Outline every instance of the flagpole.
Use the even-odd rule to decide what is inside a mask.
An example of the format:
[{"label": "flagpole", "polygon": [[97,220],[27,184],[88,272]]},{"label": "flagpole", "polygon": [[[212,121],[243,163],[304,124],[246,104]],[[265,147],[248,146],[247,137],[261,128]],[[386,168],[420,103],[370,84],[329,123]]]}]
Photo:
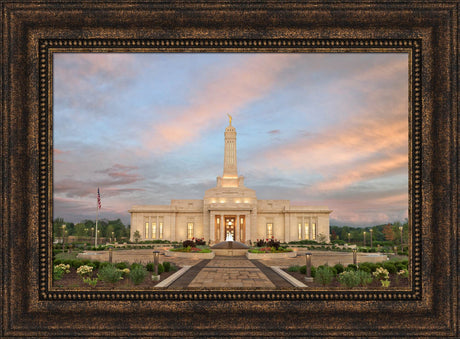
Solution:
[{"label": "flagpole", "polygon": [[100,197],[100,193],[99,188],[98,186],[97,195],[97,212],[96,219],[95,236],[95,247],[97,247],[97,243],[98,227],[98,219],[99,209],[101,208]]},{"label": "flagpole", "polygon": [[97,240],[98,224],[98,218],[99,206],[97,203],[97,214],[96,219],[95,234],[95,247],[97,247]]}]

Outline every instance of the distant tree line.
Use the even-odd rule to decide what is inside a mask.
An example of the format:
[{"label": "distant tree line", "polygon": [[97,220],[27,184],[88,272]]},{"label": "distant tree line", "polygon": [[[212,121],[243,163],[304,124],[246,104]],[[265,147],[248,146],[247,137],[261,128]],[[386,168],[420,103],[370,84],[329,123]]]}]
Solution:
[{"label": "distant tree line", "polygon": [[337,226],[330,226],[330,235],[331,241],[341,240],[352,244],[363,245],[364,241],[364,232],[366,232],[366,246],[370,246],[370,238],[372,233],[373,245],[375,246],[380,243],[399,245],[401,244],[401,232],[400,227],[402,227],[402,236],[403,244],[408,244],[408,224],[407,221],[403,223],[397,222],[373,226],[365,227]]},{"label": "distant tree line", "polygon": [[[89,237],[94,237],[96,230],[96,224],[94,220],[87,220],[87,219],[75,224],[71,222],[67,222],[62,218],[56,218],[53,223],[53,235],[55,239],[61,238],[64,231],[66,236]],[[113,233],[113,237],[117,239],[125,238],[129,238],[130,232],[129,225],[125,226],[120,219],[112,220],[102,219],[98,221],[98,237],[112,238],[112,231]],[[64,224],[66,228],[62,228]]]}]

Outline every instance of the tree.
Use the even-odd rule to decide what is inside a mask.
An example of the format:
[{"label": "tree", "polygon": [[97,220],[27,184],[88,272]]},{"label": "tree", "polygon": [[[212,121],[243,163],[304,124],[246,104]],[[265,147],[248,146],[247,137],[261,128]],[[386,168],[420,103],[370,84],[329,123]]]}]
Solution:
[{"label": "tree", "polygon": [[79,237],[87,236],[87,230],[86,225],[82,223],[79,223],[75,225],[75,235]]},{"label": "tree", "polygon": [[385,237],[385,240],[389,241],[393,241],[395,238],[394,231],[393,233],[393,228],[391,224],[388,224],[384,226],[383,231],[382,231]]},{"label": "tree", "polygon": [[136,243],[138,242],[141,237],[141,236],[138,230],[136,230],[133,235],[133,237]]},{"label": "tree", "polygon": [[331,235],[331,239],[332,241],[337,239],[338,237],[335,231],[336,230],[332,230]]}]

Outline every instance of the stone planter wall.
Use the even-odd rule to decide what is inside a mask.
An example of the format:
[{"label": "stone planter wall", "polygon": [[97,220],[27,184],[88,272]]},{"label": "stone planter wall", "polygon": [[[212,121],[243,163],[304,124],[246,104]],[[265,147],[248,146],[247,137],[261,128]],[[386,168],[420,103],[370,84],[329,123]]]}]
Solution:
[{"label": "stone planter wall", "polygon": [[216,254],[212,252],[208,253],[203,253],[185,252],[165,251],[165,256],[168,257],[186,258],[193,259],[213,259],[215,255]]},{"label": "stone planter wall", "polygon": [[293,258],[297,256],[297,252],[293,251],[292,252],[276,253],[252,253],[248,252],[246,255],[248,259],[268,259],[287,258]]}]

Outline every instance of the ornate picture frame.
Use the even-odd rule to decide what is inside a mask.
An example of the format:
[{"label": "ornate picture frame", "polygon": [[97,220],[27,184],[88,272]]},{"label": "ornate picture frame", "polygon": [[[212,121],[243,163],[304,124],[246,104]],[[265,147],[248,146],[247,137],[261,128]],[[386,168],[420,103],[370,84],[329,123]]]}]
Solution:
[{"label": "ornate picture frame", "polygon": [[[134,3],[118,1],[112,3],[20,2],[2,1],[3,42],[2,55],[2,326],[3,336],[130,336],[336,336],[377,335],[458,336],[457,286],[458,174],[458,1],[440,3],[384,1],[363,3],[315,2],[178,2],[173,5],[159,1]],[[402,291],[190,291],[53,291],[50,287],[51,276],[50,249],[53,195],[52,186],[52,94],[50,90],[52,53],[70,50],[131,52],[135,51],[180,52],[278,52],[307,51],[343,52],[396,51],[408,53],[410,62],[409,93],[409,192],[411,289]]]}]

